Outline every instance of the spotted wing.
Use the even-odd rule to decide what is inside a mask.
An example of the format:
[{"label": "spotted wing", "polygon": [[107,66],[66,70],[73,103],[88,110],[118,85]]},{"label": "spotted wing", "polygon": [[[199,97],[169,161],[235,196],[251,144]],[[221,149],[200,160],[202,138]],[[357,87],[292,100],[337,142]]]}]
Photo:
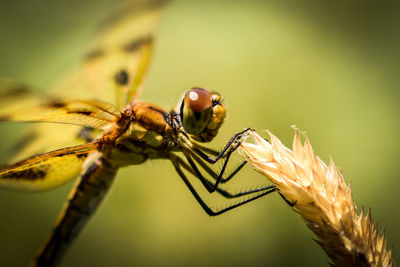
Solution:
[{"label": "spotted wing", "polygon": [[[168,1],[164,0],[153,0],[147,1],[133,0],[121,7],[102,23],[96,37],[81,62],[62,78],[51,88],[51,92],[65,99],[91,99],[95,98],[115,105],[120,108],[139,95],[150,59],[153,40],[153,31],[160,15]],[[13,149],[14,156],[9,160],[12,162],[25,158],[30,155],[87,142],[88,138],[81,136],[83,128],[71,125],[51,124],[37,124],[31,126],[23,133],[22,138]],[[29,92],[26,87],[21,86],[12,83],[0,85],[9,88],[13,88],[14,92],[7,97],[14,99],[21,99],[20,103],[31,103]],[[81,119],[88,117],[80,115]],[[5,109],[0,107],[0,112]]]},{"label": "spotted wing", "polygon": [[58,186],[78,176],[81,171],[83,162],[84,162],[90,153],[96,151],[101,141],[96,141],[91,143],[65,148],[34,156],[6,167],[0,170],[0,187],[24,191],[41,191],[50,189]]},{"label": "spotted wing", "polygon": [[38,96],[34,97],[33,93],[26,101],[18,101],[12,102],[5,99],[0,100],[1,107],[0,110],[0,121],[40,122],[47,122],[71,124],[101,129],[117,121],[121,117],[121,112],[114,106],[105,102],[97,100],[67,100],[69,101],[47,98],[49,97]]},{"label": "spotted wing", "polygon": [[65,79],[60,82],[56,87],[59,93],[78,94],[80,98],[87,96],[95,96],[105,101],[114,103],[118,107],[123,107],[137,97],[145,77],[151,56],[153,41],[153,32],[162,11],[168,1],[164,0],[152,0],[148,1],[130,1],[126,4],[122,6],[102,23],[97,35],[87,52],[82,63]]},{"label": "spotted wing", "polygon": [[[54,150],[58,148],[73,146],[79,144],[87,143],[88,140],[79,137],[82,127],[73,125],[49,123],[39,124],[31,124],[29,128],[23,131],[17,143],[7,150],[8,158],[7,163],[13,163],[34,155]],[[28,107],[36,107],[46,99],[50,99],[42,92],[34,88],[18,83],[13,80],[9,79],[0,78],[0,117],[4,120],[14,116],[21,119],[24,114],[31,116],[34,114]]]},{"label": "spotted wing", "polygon": [[17,83],[9,79],[0,79],[0,121],[52,122],[78,125],[85,126],[84,128],[72,125],[48,124],[41,124],[37,126],[30,126],[20,139],[11,149],[11,156],[9,162],[14,162],[30,156],[61,147],[66,147],[89,142],[95,137],[93,128],[105,128],[118,120],[122,113],[113,105],[97,100],[78,100],[64,101],[53,98],[42,92]]}]

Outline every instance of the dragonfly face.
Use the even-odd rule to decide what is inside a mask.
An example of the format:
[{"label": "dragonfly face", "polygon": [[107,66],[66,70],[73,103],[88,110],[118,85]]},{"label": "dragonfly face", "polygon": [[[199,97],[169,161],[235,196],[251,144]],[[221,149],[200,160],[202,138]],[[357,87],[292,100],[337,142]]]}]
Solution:
[{"label": "dragonfly face", "polygon": [[192,136],[196,140],[202,142],[209,142],[215,137],[224,120],[226,112],[225,106],[222,104],[220,95],[216,93],[211,93],[203,88],[194,88],[188,91],[187,91],[183,98],[180,108],[180,116],[184,130]]}]

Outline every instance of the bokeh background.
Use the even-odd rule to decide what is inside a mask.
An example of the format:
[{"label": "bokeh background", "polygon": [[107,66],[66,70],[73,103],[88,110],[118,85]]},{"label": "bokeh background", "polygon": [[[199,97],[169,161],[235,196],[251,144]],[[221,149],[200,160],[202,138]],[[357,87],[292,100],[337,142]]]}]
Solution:
[{"label": "bokeh background", "polygon": [[[296,124],[310,138],[316,152],[327,162],[331,156],[353,186],[354,197],[359,209],[372,207],[373,217],[386,232],[389,246],[393,246],[396,258],[400,256],[400,212],[398,193],[400,188],[399,151],[400,109],[399,92],[400,28],[399,4],[383,1],[210,1],[182,1],[174,1],[165,13],[158,29],[155,55],[142,99],[166,107],[172,106],[186,89],[197,86],[219,91],[224,97],[229,110],[228,120],[212,146],[219,149],[234,132],[250,126],[261,132],[268,128],[290,146],[293,135],[292,124]],[[219,217],[210,218],[203,212],[167,161],[155,161],[123,169],[103,204],[68,252],[60,266],[327,266],[328,258],[312,239],[314,237],[297,215],[276,195],[268,196]],[[12,77],[40,88],[47,88],[67,69],[79,60],[97,25],[116,5],[116,0],[57,1],[45,0],[2,0],[0,12],[0,75]],[[38,194],[31,194],[0,190],[0,266],[25,266],[49,232],[73,183],[69,183],[56,190]],[[0,155],[2,164],[6,162],[9,149],[25,126],[21,124],[0,124]],[[265,179],[248,166],[230,187],[233,191],[266,183]],[[223,201],[202,191],[208,201],[216,206],[223,205]],[[233,162],[238,163],[241,158],[237,155]]]}]

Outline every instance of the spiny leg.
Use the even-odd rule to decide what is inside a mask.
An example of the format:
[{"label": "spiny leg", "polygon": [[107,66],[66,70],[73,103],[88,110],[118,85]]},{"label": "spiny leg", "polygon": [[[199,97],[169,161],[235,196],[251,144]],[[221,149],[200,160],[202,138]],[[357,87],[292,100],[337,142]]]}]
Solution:
[{"label": "spiny leg", "polygon": [[210,185],[209,181],[204,178],[191,158],[189,153],[186,152],[188,151],[183,151],[184,154],[191,167],[191,168],[194,172],[194,175],[198,178],[209,193],[211,193],[215,191],[215,189],[213,185]]},{"label": "spiny leg", "polygon": [[[217,187],[218,185],[218,181],[223,184],[227,182],[231,179],[246,165],[247,161],[243,161],[238,167],[225,178],[221,177],[224,171],[228,160],[232,152],[229,151],[222,156],[222,158],[226,158],[224,165],[219,175],[214,171],[197,155],[191,151],[188,151],[193,159],[205,170],[213,179],[217,181],[213,188],[211,188],[211,192],[215,190],[223,196],[227,198],[233,198],[242,196],[274,188],[278,193],[283,200],[291,207],[295,206],[298,200],[290,200],[281,194],[278,189],[275,185],[259,188],[252,190],[241,192],[237,194],[232,194],[228,192]],[[205,179],[201,179],[202,176],[196,165],[188,159],[189,163],[196,172],[195,176],[199,178],[205,186],[207,190],[211,193],[210,190],[212,183]],[[217,151],[206,147],[195,144],[198,148],[203,150],[211,154],[215,155],[219,155]],[[231,140],[250,130],[249,128],[235,135]],[[241,142],[240,141],[234,149],[235,151],[237,148]],[[233,142],[228,143],[225,149]],[[204,183],[208,183],[207,187]],[[268,141],[267,139],[264,140]]]},{"label": "spiny leg", "polygon": [[[185,154],[186,157],[190,165],[190,167],[183,161],[180,162],[184,168],[189,171],[198,178],[199,178],[202,183],[209,193],[216,191],[222,196],[229,198],[235,198],[255,193],[271,189],[275,189],[285,202],[291,207],[295,206],[297,202],[296,200],[289,200],[281,194],[275,185],[267,186],[233,194],[214,185],[203,176],[198,168],[194,162],[193,163],[192,156],[200,166],[209,173],[210,176],[216,180],[218,179],[219,175],[215,172],[208,166],[195,154],[188,151],[190,155]],[[238,173],[243,166],[248,162],[244,161],[226,178],[221,178],[221,181],[227,182]]]},{"label": "spiny leg", "polygon": [[[217,180],[218,176],[215,172],[211,170],[199,156],[195,153],[191,153],[192,157],[205,169],[207,169],[207,172],[212,176],[214,180]],[[240,165],[237,166],[233,172],[229,174],[226,178],[221,177],[220,181],[221,185],[227,182],[235,176],[237,172],[238,172],[247,164],[247,160],[243,160]],[[214,156],[219,156],[220,152],[210,148],[201,145],[196,143],[193,143],[194,147],[202,151],[210,154]],[[227,154],[226,152],[221,158],[226,158]],[[211,174],[212,171],[214,174]]]},{"label": "spiny leg", "polygon": [[[194,148],[192,150],[196,153],[191,153],[192,157],[217,181],[218,175],[201,160],[202,159],[212,164],[214,162],[210,162],[211,158],[204,153],[205,152],[215,156],[214,163],[221,158],[226,158],[229,154],[229,150],[227,153],[226,151],[231,144],[233,143],[234,139],[239,137],[252,129],[247,127],[247,129],[234,135],[228,143],[221,152],[215,150],[201,145],[197,143],[193,143]],[[229,176],[225,178],[221,177],[219,182],[223,184],[227,182],[235,176],[237,172],[238,172],[248,163],[245,159]],[[240,146],[241,142],[239,142],[234,149],[235,150]],[[263,138],[267,141],[269,140]],[[219,154],[223,154],[222,156]]]},{"label": "spiny leg", "polygon": [[181,158],[178,157],[173,155],[172,154],[170,158],[176,170],[185,184],[188,188],[196,200],[207,214],[210,216],[216,216],[243,205],[259,198],[270,193],[275,192],[275,188],[266,191],[260,194],[243,201],[227,207],[223,209],[217,211],[213,211],[201,198],[189,181],[188,179],[182,170],[181,167],[182,162],[183,162]]},{"label": "spiny leg", "polygon": [[[181,166],[191,173],[202,182],[202,183],[209,193],[212,193],[213,187],[214,185],[203,176],[200,171],[195,164],[190,158],[187,158],[189,163],[190,163],[190,167],[185,161],[181,160]],[[237,193],[231,193],[221,188],[217,187],[214,191],[218,193],[222,196],[226,198],[236,198],[251,194],[252,194],[276,188],[276,186],[272,185],[268,186],[245,191]]]},{"label": "spiny leg", "polygon": [[208,153],[214,156],[218,156],[220,153],[221,152],[211,148],[209,148],[205,146],[203,146],[197,143],[193,143],[193,146],[198,149],[202,151],[203,152]]},{"label": "spiny leg", "polygon": [[[229,161],[231,155],[234,151],[236,148],[232,146],[226,154],[226,157],[223,163],[221,171],[219,173],[215,179],[216,180],[215,184],[211,186],[211,188],[210,189],[209,184],[204,181],[205,179],[200,178],[203,184],[210,193],[214,192],[218,186],[220,182],[225,171],[227,165]],[[198,177],[202,177],[202,176],[195,165],[190,155],[194,153],[189,150],[184,150],[184,153],[188,161],[194,170],[198,172],[197,175]],[[244,165],[243,163],[242,166],[239,166],[239,170],[234,170],[233,175],[237,174],[237,173]],[[210,169],[206,168],[206,172]],[[230,180],[233,177],[229,177]]]},{"label": "spiny leg", "polygon": [[[195,147],[193,147],[193,152],[195,153],[204,160],[211,164],[213,164],[217,162],[220,158],[224,157],[225,159],[221,170],[215,182],[213,192],[216,189],[221,181],[224,172],[226,168],[228,162],[232,153],[240,146],[241,142],[239,139],[246,133],[251,130],[251,128],[247,128],[246,130],[240,132],[233,135],[233,136],[220,153],[216,158],[214,158],[210,157],[203,152],[199,149]],[[246,163],[242,163],[240,168],[244,166],[245,164]],[[228,178],[231,179],[232,177]]]},{"label": "spiny leg", "polygon": [[193,151],[204,160],[211,164],[213,164],[217,162],[220,158],[226,158],[238,148],[241,143],[240,141],[235,144],[236,145],[231,147],[232,144],[249,131],[251,130],[251,128],[247,128],[247,129],[233,135],[233,136],[228,142],[219,154],[214,158],[211,157],[201,151],[201,147],[200,149],[196,147],[196,145],[193,146]]},{"label": "spiny leg", "polygon": [[[215,180],[217,180],[219,176],[219,174],[218,174],[213,170],[198,156],[194,153],[190,153],[192,152],[190,150],[189,152],[194,160]],[[223,184],[227,182],[233,178],[247,163],[246,159],[245,161],[242,161],[240,165],[239,165],[225,178],[221,176],[220,181],[221,184]]]},{"label": "spiny leg", "polygon": [[[234,194],[231,193],[218,187],[214,188],[214,185],[202,175],[200,171],[192,159],[191,156],[185,153],[185,155],[190,165],[190,166],[186,164],[183,160],[181,160],[181,164],[184,168],[190,172],[200,180],[209,193],[216,191],[226,198],[231,198],[240,197],[246,195],[251,194],[270,189],[275,188],[275,186],[268,186],[255,189],[241,192]],[[214,172],[206,165],[205,166],[209,169],[206,169],[207,172],[210,171],[214,173],[211,175],[219,176]],[[235,170],[232,174],[236,174],[239,170]]]},{"label": "spiny leg", "polygon": [[276,190],[283,200],[291,207],[295,206],[297,202],[297,200],[290,200],[288,199],[278,191],[280,190],[278,189]]}]

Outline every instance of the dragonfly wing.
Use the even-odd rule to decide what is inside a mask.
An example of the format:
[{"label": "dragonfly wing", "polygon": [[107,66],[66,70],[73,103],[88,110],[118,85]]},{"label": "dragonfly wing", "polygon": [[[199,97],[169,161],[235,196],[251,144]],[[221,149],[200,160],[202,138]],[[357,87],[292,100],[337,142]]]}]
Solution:
[{"label": "dragonfly wing", "polygon": [[8,163],[13,163],[27,158],[31,156],[54,150],[61,148],[73,146],[86,143],[90,141],[81,134],[84,131],[81,126],[62,124],[47,123],[45,124],[33,124],[23,131],[17,142],[10,147],[8,151]]},{"label": "dragonfly wing", "polygon": [[74,94],[78,94],[80,98],[85,95],[95,95],[105,101],[113,102],[117,107],[123,107],[131,101],[135,97],[137,97],[146,74],[151,55],[153,40],[153,33],[158,20],[163,9],[168,1],[162,0],[152,0],[150,1],[132,1],[127,4],[118,10],[102,23],[96,37],[90,46],[81,65],[76,68],[67,78],[59,83],[56,90],[61,93]]},{"label": "dragonfly wing", "polygon": [[91,143],[65,148],[34,156],[6,167],[0,170],[0,186],[6,188],[24,191],[41,191],[50,189],[58,186],[78,176],[81,171],[82,165],[90,153],[96,151],[101,141],[96,141]]},{"label": "dragonfly wing", "polygon": [[[90,47],[82,63],[62,79],[51,91],[67,99],[90,99],[95,98],[113,103],[120,108],[137,96],[144,79],[151,53],[152,39],[152,33],[159,16],[167,1],[157,0],[152,0],[142,3],[132,2],[115,13],[103,22],[95,40]],[[14,159],[20,159],[32,154],[28,153],[42,153],[56,148],[84,142],[80,136],[82,128],[72,127],[67,128],[61,125],[46,125],[31,125],[17,146],[20,150]],[[0,87],[13,88],[13,94],[7,93],[2,96],[8,95],[8,100],[14,100],[19,99],[20,106],[13,106],[19,112],[13,112],[14,119],[23,120],[27,119],[22,111],[24,107],[40,105],[37,97],[32,97],[26,87],[10,82],[2,82]],[[96,118],[89,118],[85,113],[77,114],[65,118],[65,111],[59,110],[58,117],[53,114],[51,119],[61,120],[91,127],[102,127],[107,124],[107,120],[100,121]],[[0,118],[6,119],[11,110],[8,104],[0,109]]]},{"label": "dragonfly wing", "polygon": [[[41,91],[16,82],[11,79],[0,78],[0,121],[34,121],[70,123],[90,127],[107,127],[111,121],[115,121],[121,114],[119,110],[113,105],[98,100],[72,101],[68,101],[58,100]],[[33,155],[51,151],[61,147],[68,147],[89,142],[102,132],[92,129],[90,138],[81,135],[85,128],[79,126],[48,123],[32,125],[26,129],[17,142],[11,149],[9,162],[15,162]]]},{"label": "dragonfly wing", "polygon": [[72,124],[96,128],[101,128],[106,126],[111,123],[115,122],[120,117],[121,113],[116,107],[111,104],[98,100],[64,100],[56,99],[44,94],[36,93],[34,91],[24,90],[27,88],[20,86],[25,89],[20,91],[15,91],[16,83],[9,83],[5,84],[0,82],[0,121],[14,121],[37,122],[51,122]]},{"label": "dragonfly wing", "polygon": [[[123,107],[139,94],[143,82],[150,58],[153,36],[153,30],[162,11],[168,1],[162,0],[151,0],[149,1],[130,1],[127,5],[123,6],[102,23],[97,35],[81,63],[76,66],[56,84],[51,88],[51,92],[56,94],[63,99],[97,99],[112,103],[118,107]],[[32,152],[41,153],[60,147],[82,143],[83,139],[79,137],[82,129],[74,126],[67,128],[62,125],[39,124],[41,125],[31,125],[19,143],[19,152],[14,159],[24,158]],[[17,104],[13,106],[15,112],[12,113],[15,119],[24,121],[24,107],[41,105],[42,101],[26,87],[9,80],[0,79],[0,103],[7,102]],[[107,120],[99,120],[98,116],[94,118],[90,118],[84,113],[66,117],[58,112],[58,118],[67,123],[72,123],[93,127],[106,127]],[[0,108],[0,118],[6,119],[10,117],[11,105],[5,105]],[[5,91],[1,92],[1,87],[11,89]],[[55,120],[54,112],[51,119]]]}]

